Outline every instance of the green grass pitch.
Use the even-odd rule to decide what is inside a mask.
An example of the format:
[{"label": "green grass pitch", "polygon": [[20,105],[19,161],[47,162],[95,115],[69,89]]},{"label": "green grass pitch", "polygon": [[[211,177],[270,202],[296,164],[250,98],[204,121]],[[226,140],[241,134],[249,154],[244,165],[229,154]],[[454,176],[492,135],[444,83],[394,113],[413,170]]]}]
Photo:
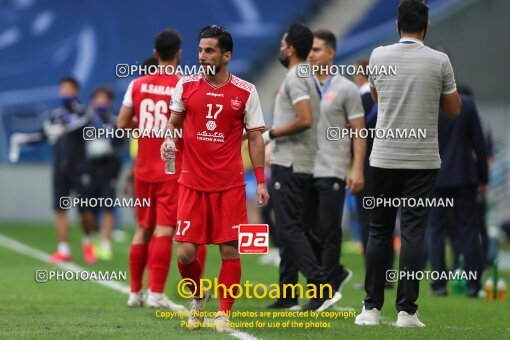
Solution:
[{"label": "green grass pitch", "polygon": [[[199,338],[232,339],[230,335],[218,334],[213,329],[202,329],[193,332],[181,327],[178,319],[163,319],[155,317],[155,310],[146,308],[130,309],[126,306],[127,295],[92,282],[74,281],[70,282],[58,281],[36,283],[34,277],[36,269],[54,269],[51,265],[0,246],[0,338],[123,338]],[[242,328],[241,331],[262,339],[292,339],[311,338],[332,339],[397,337],[408,338],[510,338],[510,302],[488,302],[481,299],[469,299],[463,296],[429,297],[429,283],[424,281],[421,285],[419,305],[420,319],[428,326],[423,329],[398,329],[390,325],[396,320],[395,302],[395,290],[386,291],[386,303],[382,312],[383,325],[376,327],[365,327],[355,326],[353,318],[332,320],[318,319],[324,322],[330,322],[330,328],[315,328],[306,330],[301,328]],[[55,235],[52,225],[36,225],[32,223],[14,223],[2,222],[0,226],[0,234],[47,253],[53,252],[55,247]],[[85,265],[81,257],[79,228],[74,227],[71,231],[73,262],[89,270],[103,270],[128,271],[129,243],[114,243],[114,260],[107,262],[100,262],[94,266]],[[363,282],[364,271],[362,256],[344,251],[343,262],[355,272],[353,278],[343,291],[344,298],[337,304],[338,308],[353,308],[359,313],[364,295],[364,291],[354,289],[354,284]],[[257,264],[258,255],[243,255],[242,259],[243,269],[243,280],[266,284],[277,283],[277,268]],[[166,293],[173,301],[187,304],[176,292],[176,285],[180,278],[177,271],[175,249],[166,289]],[[266,311],[265,307],[271,300],[241,299],[235,301],[234,310],[259,312]],[[217,247],[210,246],[207,260],[206,276],[211,279],[217,276],[220,261]],[[208,310],[213,311],[217,308],[217,299],[208,304]],[[504,273],[506,280],[510,283],[510,274]],[[282,322],[287,319],[280,318],[271,321]],[[247,318],[232,321],[253,321]]]}]

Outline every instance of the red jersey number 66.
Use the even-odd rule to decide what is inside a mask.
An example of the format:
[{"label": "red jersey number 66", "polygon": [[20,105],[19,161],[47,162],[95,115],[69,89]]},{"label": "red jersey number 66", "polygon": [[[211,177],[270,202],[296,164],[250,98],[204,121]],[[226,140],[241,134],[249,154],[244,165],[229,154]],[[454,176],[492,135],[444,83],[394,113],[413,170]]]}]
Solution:
[{"label": "red jersey number 66", "polygon": [[269,226],[266,224],[242,224],[238,226],[238,250],[240,254],[267,254],[269,246]]}]

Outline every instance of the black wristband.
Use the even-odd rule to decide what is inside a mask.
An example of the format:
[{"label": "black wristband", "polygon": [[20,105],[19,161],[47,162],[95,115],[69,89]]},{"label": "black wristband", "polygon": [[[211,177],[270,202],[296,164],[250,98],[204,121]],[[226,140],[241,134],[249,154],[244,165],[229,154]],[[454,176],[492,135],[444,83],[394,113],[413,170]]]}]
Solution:
[{"label": "black wristband", "polygon": [[272,128],[269,132],[269,137],[271,140],[275,138],[274,131]]}]

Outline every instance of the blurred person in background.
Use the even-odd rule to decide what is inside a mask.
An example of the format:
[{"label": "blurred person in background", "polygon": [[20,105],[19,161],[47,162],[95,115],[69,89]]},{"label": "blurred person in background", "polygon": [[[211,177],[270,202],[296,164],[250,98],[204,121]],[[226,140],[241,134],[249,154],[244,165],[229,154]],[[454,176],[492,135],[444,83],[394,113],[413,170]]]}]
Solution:
[{"label": "blurred person in background", "polygon": [[321,71],[314,74],[314,79],[316,83],[316,90],[321,99],[320,106],[320,114],[317,126],[317,135],[313,182],[313,187],[305,202],[305,224],[305,230],[310,230],[310,239],[315,238],[314,250],[326,274],[328,281],[333,283],[333,290],[341,296],[341,290],[352,277],[352,271],[346,268],[340,263],[342,240],[342,219],[346,190],[353,194],[357,194],[364,186],[364,169],[366,146],[365,139],[359,137],[331,138],[328,131],[333,127],[340,129],[350,129],[354,132],[358,132],[365,127],[364,120],[364,112],[358,89],[354,83],[341,75],[330,75],[328,69],[333,63],[335,56],[337,38],[330,30],[316,30],[314,34],[313,46],[308,56],[308,62],[312,65],[320,65]]},{"label": "blurred person in background", "polygon": [[[65,77],[60,80],[59,87],[59,95],[62,105],[51,113],[50,120],[44,124],[44,133],[52,144],[54,142],[53,175],[53,207],[55,211],[58,242],[58,250],[50,257],[49,262],[53,264],[71,260],[71,251],[69,243],[69,223],[66,210],[70,208],[69,194],[74,191],[79,198],[84,199],[89,197],[92,184],[92,179],[89,166],[85,154],[85,141],[83,137],[83,128],[89,123],[90,118],[86,113],[85,107],[79,102],[80,89],[77,80],[72,77]],[[89,264],[95,263],[96,259],[91,240],[91,233],[96,229],[96,221],[91,208],[79,206],[83,233],[82,246],[84,261]]]},{"label": "blurred person in background", "polygon": [[[263,136],[266,143],[271,142],[271,173],[274,190],[273,202],[278,242],[280,253],[279,281],[281,289],[280,298],[267,307],[269,308],[288,309],[300,308],[296,294],[288,284],[295,286],[298,282],[299,271],[307,278],[309,284],[319,285],[327,283],[326,273],[318,260],[307,234],[304,223],[305,201],[312,192],[314,165],[316,149],[316,123],[319,117],[320,107],[320,98],[312,75],[302,74],[303,68],[308,68],[304,64],[313,45],[313,34],[307,26],[299,23],[293,23],[282,38],[279,61],[288,70],[277,94],[274,109],[274,122],[271,130],[264,132]],[[338,295],[332,295],[319,298],[313,298],[303,307],[307,310],[315,310],[324,308],[338,300]],[[287,289],[283,292],[284,284]]]},{"label": "blurred person in background", "polygon": [[[487,190],[478,190],[477,205],[476,222],[479,227],[480,236],[481,238],[482,260],[482,270],[491,265],[494,259],[492,257],[489,253],[489,242],[487,220],[488,209]],[[484,137],[487,156],[488,171],[489,175],[488,177],[490,180],[490,174],[492,166],[494,162],[494,142],[492,128],[486,119],[480,115],[480,121]],[[473,93],[470,88],[464,86],[460,89],[461,93],[467,96],[474,97]]]},{"label": "blurred person in background", "polygon": [[[477,279],[468,281],[468,297],[477,297],[481,286],[481,280],[483,261],[480,238],[480,229],[477,218],[479,193],[485,196],[488,180],[488,168],[486,144],[478,112],[473,97],[461,93],[463,86],[459,84],[459,91],[461,95],[462,107],[460,117],[453,119],[440,112],[438,133],[439,147],[442,163],[436,182],[434,195],[439,198],[454,198],[454,207],[442,208],[436,207],[431,209],[428,222],[426,235],[428,254],[432,270],[441,272],[446,271],[445,256],[445,236],[449,222],[453,230],[453,240],[464,259],[464,269],[468,272],[476,272]],[[447,296],[447,280],[440,280],[431,282],[431,296]]]},{"label": "blurred person in background", "polygon": [[[367,68],[369,61],[366,59],[361,59],[357,61],[356,68],[362,67],[365,74],[357,73],[354,77],[354,81],[359,88],[359,94],[360,94],[364,112],[365,125],[367,129],[374,128],[377,120],[377,112],[376,105],[371,97]],[[368,240],[369,222],[369,216],[370,210],[364,209],[362,202],[363,197],[367,196],[371,196],[371,194],[369,156],[372,150],[373,140],[369,134],[366,139],[366,154],[364,164],[364,170],[365,184],[363,189],[357,195],[357,201],[358,214],[360,222],[363,248],[363,253],[365,253]]]},{"label": "blurred person in background", "polygon": [[[134,194],[133,190],[134,182],[133,184],[134,178],[134,163],[136,159],[138,152],[138,140],[134,138],[129,140],[129,153],[130,157],[133,161],[133,165],[129,169],[123,187],[123,194],[132,196]],[[151,66],[158,66],[158,62],[157,58],[152,55],[145,59],[142,65],[145,69]],[[133,117],[133,121],[132,122],[134,127],[136,127],[138,123],[137,117]]]},{"label": "blurred person in background", "polygon": [[[115,200],[116,196],[117,181],[121,167],[120,153],[123,142],[122,139],[103,137],[86,141],[86,154],[90,167],[92,182],[91,195],[98,198]],[[107,87],[98,87],[93,91],[91,101],[89,108],[90,121],[89,126],[99,129],[111,130],[112,132],[116,127],[116,121],[117,117],[114,115],[113,102],[114,98],[113,91]],[[115,225],[115,206],[107,206],[96,211],[97,221],[101,220],[101,236],[100,243],[94,247],[96,253],[99,259],[106,260],[110,260],[112,256],[111,242],[113,229]]]},{"label": "blurred person in background", "polygon": [[[134,166],[134,185],[135,199],[150,199],[150,206],[136,206],[136,212],[138,223],[132,242],[129,257],[130,279],[130,295],[127,303],[129,307],[141,307],[145,304],[150,307],[169,309],[175,311],[183,311],[184,307],[173,302],[163,293],[171,262],[173,239],[177,222],[177,206],[178,180],[181,168],[182,157],[178,154],[175,160],[175,174],[165,174],[165,165],[161,162],[159,148],[165,139],[147,137],[138,138],[138,151]],[[172,98],[172,92],[180,78],[175,74],[156,73],[139,77],[131,82],[125,94],[116,126],[122,129],[129,129],[136,126],[140,131],[163,131],[170,116],[168,106]],[[159,65],[177,67],[181,54],[181,39],[178,31],[167,29],[158,33],[154,40],[154,53]],[[143,292],[143,277],[146,266],[148,270],[148,293],[145,301]],[[135,117],[136,125],[132,122]]]},{"label": "blurred person in background", "polygon": [[[267,254],[260,256],[258,263],[262,265],[272,265],[279,268],[280,262],[280,254],[278,242],[277,227],[275,222],[275,218],[273,200],[269,200],[267,205],[261,208],[261,216],[263,224],[268,224],[269,230],[270,247]],[[271,172],[271,145],[267,144],[265,148],[265,174],[268,192],[271,198],[273,197],[274,185],[273,187]]]}]

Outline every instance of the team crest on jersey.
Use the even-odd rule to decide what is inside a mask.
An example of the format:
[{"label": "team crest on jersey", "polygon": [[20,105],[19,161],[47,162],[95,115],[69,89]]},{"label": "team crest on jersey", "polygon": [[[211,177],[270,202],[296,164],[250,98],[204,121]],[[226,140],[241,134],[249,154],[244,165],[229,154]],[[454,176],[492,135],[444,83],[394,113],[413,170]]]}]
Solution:
[{"label": "team crest on jersey", "polygon": [[327,92],[325,96],[326,100],[330,102],[334,100],[335,96],[335,93],[331,92]]},{"label": "team crest on jersey", "polygon": [[231,99],[231,105],[233,109],[233,110],[237,111],[241,108],[242,104],[242,101],[237,98],[239,97],[236,97]]}]

